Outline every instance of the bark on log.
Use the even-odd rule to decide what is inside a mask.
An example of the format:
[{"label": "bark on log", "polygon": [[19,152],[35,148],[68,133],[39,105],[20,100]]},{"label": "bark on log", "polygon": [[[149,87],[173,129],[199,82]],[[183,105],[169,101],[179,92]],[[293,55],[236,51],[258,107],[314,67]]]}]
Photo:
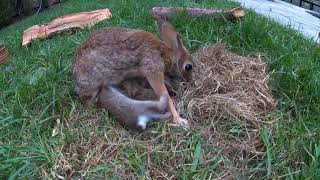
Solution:
[{"label": "bark on log", "polygon": [[162,20],[170,19],[173,16],[178,12],[185,12],[189,15],[193,17],[216,17],[221,15],[231,20],[238,20],[244,17],[245,13],[242,7],[238,7],[228,10],[211,9],[197,8],[192,8],[172,7],[154,7],[152,10],[152,15],[158,22]]},{"label": "bark on log", "polygon": [[8,62],[9,58],[9,54],[8,53],[6,50],[4,45],[0,43],[0,65],[5,63]]},{"label": "bark on log", "polygon": [[97,10],[88,12],[83,12],[72,14],[57,18],[47,24],[41,25],[35,25],[29,28],[24,31],[23,36],[22,45],[24,46],[28,46],[31,42],[33,40],[38,39],[42,39],[47,38],[55,34],[70,30],[81,29],[85,27],[89,27],[105,19],[111,18],[111,12],[107,9],[99,9],[101,10]]}]

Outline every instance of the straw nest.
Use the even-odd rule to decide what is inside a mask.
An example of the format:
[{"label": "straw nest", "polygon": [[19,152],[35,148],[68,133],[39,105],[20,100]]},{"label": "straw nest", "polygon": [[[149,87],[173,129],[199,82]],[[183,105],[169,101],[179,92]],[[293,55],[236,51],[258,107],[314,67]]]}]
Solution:
[{"label": "straw nest", "polygon": [[218,44],[205,47],[193,54],[193,58],[195,62],[196,66],[194,74],[194,85],[188,85],[179,92],[175,100],[178,104],[180,112],[186,115],[195,122],[201,123],[214,120],[222,119],[236,119],[253,126],[258,127],[266,117],[276,106],[276,101],[273,97],[270,89],[268,83],[269,76],[266,72],[266,65],[260,57],[245,57],[237,55],[226,50],[224,44]]},{"label": "straw nest", "polygon": [[191,128],[203,136],[208,144],[215,146],[223,156],[230,160],[232,159],[235,164],[230,167],[222,166],[220,170],[228,174],[237,174],[242,169],[241,160],[248,159],[251,161],[261,160],[265,154],[265,150],[261,142],[261,127],[272,128],[272,124],[268,119],[269,115],[275,110],[277,104],[268,85],[269,75],[266,71],[266,65],[259,55],[252,57],[246,57],[235,54],[227,50],[224,44],[217,44],[204,47],[193,54],[193,58],[196,65],[193,78],[194,83],[185,85],[174,99],[180,112],[191,122]]}]

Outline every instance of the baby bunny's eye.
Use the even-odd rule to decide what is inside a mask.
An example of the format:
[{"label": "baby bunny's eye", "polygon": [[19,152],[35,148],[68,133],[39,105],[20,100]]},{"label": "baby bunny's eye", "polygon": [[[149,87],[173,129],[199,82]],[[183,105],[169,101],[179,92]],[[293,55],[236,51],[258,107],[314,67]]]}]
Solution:
[{"label": "baby bunny's eye", "polygon": [[186,72],[187,71],[191,71],[193,67],[191,64],[186,64],[185,67]]}]

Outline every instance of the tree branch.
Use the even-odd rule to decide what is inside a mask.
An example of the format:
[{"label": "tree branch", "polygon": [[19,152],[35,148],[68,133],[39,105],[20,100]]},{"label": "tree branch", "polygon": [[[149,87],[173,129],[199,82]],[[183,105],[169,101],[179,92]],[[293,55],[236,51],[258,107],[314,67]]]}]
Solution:
[{"label": "tree branch", "polygon": [[55,34],[66,31],[70,30],[79,29],[89,26],[89,27],[98,22],[111,17],[111,12],[107,9],[99,9],[101,10],[97,10],[88,12],[83,12],[72,14],[57,18],[47,24],[41,25],[35,25],[25,30],[23,34],[23,38],[22,45],[24,46],[28,46],[31,42],[33,40],[38,39],[42,39],[47,38]]},{"label": "tree branch", "polygon": [[216,17],[221,15],[225,17],[230,20],[240,20],[243,16],[244,18],[245,13],[242,7],[238,7],[228,10],[212,9],[196,8],[192,8],[172,7],[154,7],[152,10],[152,15],[158,22],[164,20],[170,19],[178,12],[184,12],[193,17],[207,17],[211,18],[212,17]]},{"label": "tree branch", "polygon": [[0,64],[4,64],[4,63],[8,62],[9,59],[9,55],[7,51],[6,50],[4,45],[0,43]]}]

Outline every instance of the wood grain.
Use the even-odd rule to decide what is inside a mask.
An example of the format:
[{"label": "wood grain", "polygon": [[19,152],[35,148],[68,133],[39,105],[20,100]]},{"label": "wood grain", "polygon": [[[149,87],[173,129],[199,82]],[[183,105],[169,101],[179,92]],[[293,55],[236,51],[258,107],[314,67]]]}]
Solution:
[{"label": "wood grain", "polygon": [[0,64],[3,64],[9,61],[9,55],[5,48],[4,44],[0,43]]},{"label": "wood grain", "polygon": [[153,17],[158,21],[164,20],[165,19],[169,19],[177,13],[180,12],[186,12],[189,16],[196,17],[216,17],[221,15],[227,18],[228,19],[234,20],[238,20],[245,16],[245,13],[242,7],[238,7],[228,10],[215,9],[197,8],[192,8],[172,7],[154,7],[151,12]]},{"label": "wood grain", "polygon": [[101,21],[112,17],[111,13],[109,9],[100,9],[98,10],[87,12],[83,12],[72,14],[57,18],[50,22],[46,24],[42,25],[35,25],[29,28],[24,31],[23,36],[22,45],[26,47],[27,46],[34,40],[37,39],[44,39],[50,37],[55,34],[63,32],[77,29],[81,29],[85,27],[89,27]]}]

